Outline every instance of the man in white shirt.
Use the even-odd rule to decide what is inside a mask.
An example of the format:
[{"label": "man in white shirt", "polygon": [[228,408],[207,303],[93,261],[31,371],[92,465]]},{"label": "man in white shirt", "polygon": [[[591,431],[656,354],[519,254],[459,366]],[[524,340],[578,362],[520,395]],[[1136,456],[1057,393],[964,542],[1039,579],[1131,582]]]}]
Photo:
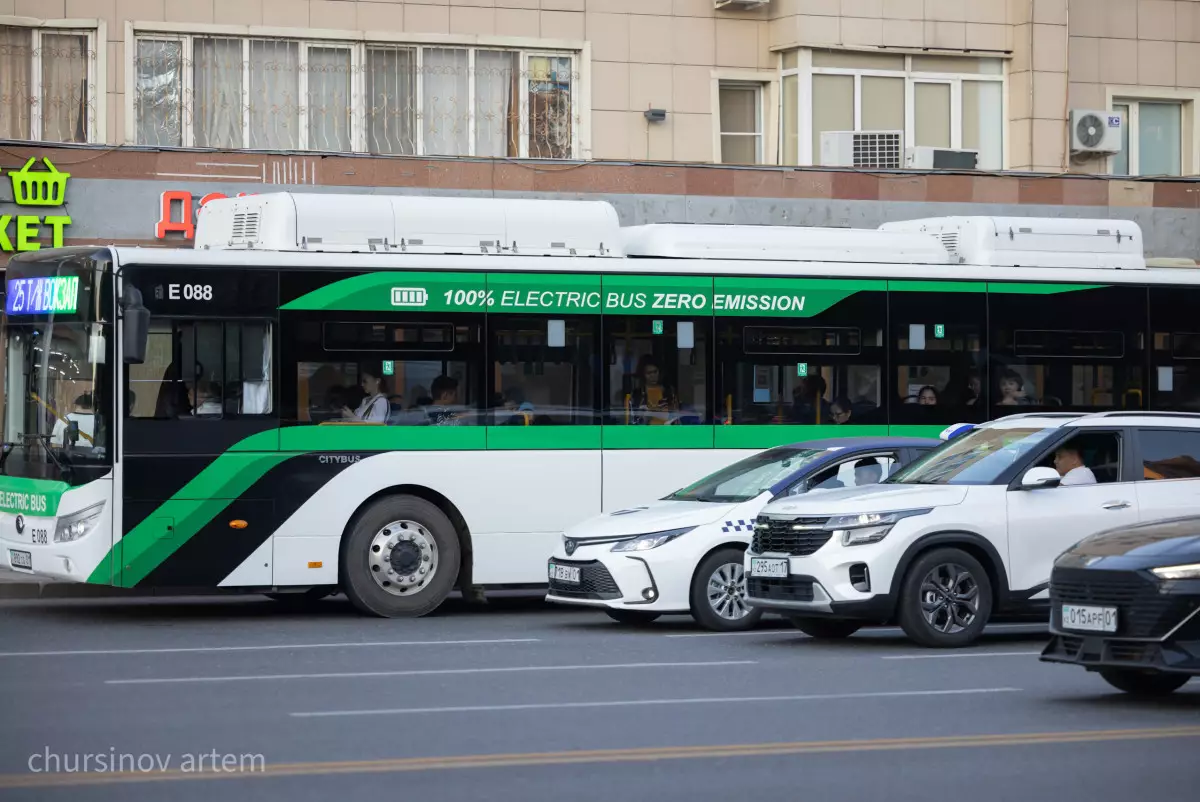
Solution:
[{"label": "man in white shirt", "polygon": [[1061,477],[1060,486],[1095,484],[1097,481],[1092,471],[1086,466],[1078,449],[1072,445],[1068,444],[1059,448],[1055,453],[1054,464]]},{"label": "man in white shirt", "polygon": [[95,421],[91,396],[88,392],[75,399],[75,409],[56,421],[52,430],[52,442],[60,446],[67,446],[66,435],[68,422],[77,422],[80,435],[76,445],[83,447],[91,447],[94,436]]}]

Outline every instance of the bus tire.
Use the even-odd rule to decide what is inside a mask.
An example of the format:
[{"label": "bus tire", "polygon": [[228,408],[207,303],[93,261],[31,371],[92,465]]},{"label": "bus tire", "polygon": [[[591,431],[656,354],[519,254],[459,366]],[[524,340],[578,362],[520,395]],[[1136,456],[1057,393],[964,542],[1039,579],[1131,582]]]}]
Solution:
[{"label": "bus tire", "polygon": [[461,564],[461,546],[454,526],[442,510],[432,503],[414,496],[398,495],[377,500],[357,515],[343,543],[340,559],[343,589],[350,600],[362,612],[381,617],[399,618],[424,616],[439,607],[454,588]]}]

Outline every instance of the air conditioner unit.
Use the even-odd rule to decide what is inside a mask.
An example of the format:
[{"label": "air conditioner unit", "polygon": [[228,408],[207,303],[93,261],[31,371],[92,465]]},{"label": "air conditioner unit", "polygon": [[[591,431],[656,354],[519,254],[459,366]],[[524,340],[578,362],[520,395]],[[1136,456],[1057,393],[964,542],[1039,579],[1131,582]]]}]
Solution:
[{"label": "air conditioner unit", "polygon": [[978,151],[966,149],[951,149],[926,146],[917,146],[906,149],[905,166],[912,169],[944,169],[973,170],[977,169],[978,159]]},{"label": "air conditioner unit", "polygon": [[903,150],[903,131],[826,131],[821,133],[820,150],[820,166],[895,169],[900,169]]},{"label": "air conditioner unit", "polygon": [[734,9],[755,9],[769,5],[770,0],[714,0],[714,7],[718,10],[727,8]]},{"label": "air conditioner unit", "polygon": [[1071,150],[1073,154],[1118,154],[1122,148],[1122,133],[1125,122],[1123,114],[1119,112],[1099,110],[1071,110]]}]

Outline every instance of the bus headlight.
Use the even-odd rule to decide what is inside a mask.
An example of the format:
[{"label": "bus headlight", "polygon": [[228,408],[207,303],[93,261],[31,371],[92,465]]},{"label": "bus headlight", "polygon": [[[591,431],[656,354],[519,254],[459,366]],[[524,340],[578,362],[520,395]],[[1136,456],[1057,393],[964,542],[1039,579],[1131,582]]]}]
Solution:
[{"label": "bus headlight", "polygon": [[70,542],[80,539],[91,532],[99,522],[105,507],[104,501],[83,510],[59,518],[53,538],[54,542]]},{"label": "bus headlight", "polygon": [[827,528],[833,530],[833,536],[840,539],[844,546],[862,545],[878,542],[885,538],[898,521],[904,518],[930,513],[930,509],[911,510],[877,513],[869,513],[835,516],[826,523]]},{"label": "bus headlight", "polygon": [[645,534],[641,535],[619,542],[612,547],[611,552],[617,552],[645,551],[656,548],[673,540],[678,537],[691,531],[697,527],[687,527],[678,529]]}]

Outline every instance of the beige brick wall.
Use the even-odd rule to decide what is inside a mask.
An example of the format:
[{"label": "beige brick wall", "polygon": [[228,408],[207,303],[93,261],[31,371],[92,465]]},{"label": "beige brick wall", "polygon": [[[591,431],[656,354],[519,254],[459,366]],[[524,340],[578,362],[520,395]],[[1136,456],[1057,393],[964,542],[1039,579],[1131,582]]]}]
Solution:
[{"label": "beige brick wall", "polygon": [[[106,40],[99,49],[105,59],[106,140],[116,144],[125,141],[126,22],[248,25],[461,36],[490,35],[590,42],[590,144],[594,158],[714,161],[713,75],[722,70],[775,72],[779,50],[802,46],[921,49],[988,52],[1008,58],[1007,166],[1048,171],[1105,169],[1104,160],[1073,163],[1068,152],[1067,110],[1077,107],[1104,108],[1114,87],[1148,87],[1176,91],[1200,89],[1200,0],[773,0],[766,9],[714,11],[713,0],[0,0],[0,14],[50,19],[100,19],[106,21]],[[650,106],[668,110],[665,123],[649,124],[641,113]]]},{"label": "beige brick wall", "polygon": [[[1071,0],[1069,28],[1070,67],[1069,107],[1104,109],[1115,94],[1150,99],[1157,97],[1184,99],[1200,97],[1200,0]],[[1184,137],[1194,139],[1195,101],[1185,107]],[[1104,159],[1095,159],[1074,166],[1090,172],[1104,172],[1107,166]],[[1185,148],[1184,171],[1194,174],[1200,171],[1200,165],[1186,155],[1193,148]]]}]

